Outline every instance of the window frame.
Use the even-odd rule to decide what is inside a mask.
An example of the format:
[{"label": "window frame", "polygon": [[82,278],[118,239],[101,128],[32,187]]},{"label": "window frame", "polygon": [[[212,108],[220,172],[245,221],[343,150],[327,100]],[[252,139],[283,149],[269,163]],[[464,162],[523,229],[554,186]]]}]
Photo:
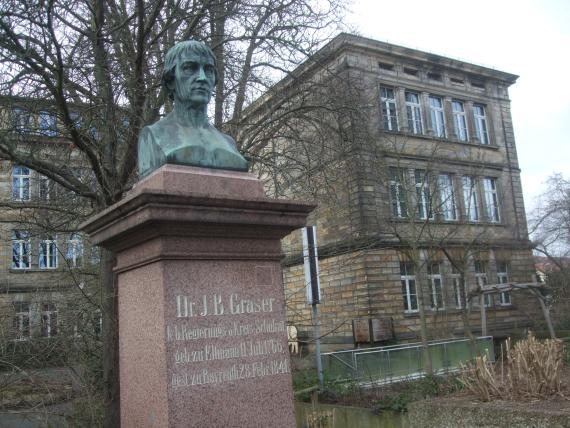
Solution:
[{"label": "window frame", "polygon": [[[417,293],[417,285],[412,263],[410,262],[400,262],[400,277],[402,288],[402,294],[404,301],[404,313],[408,313],[410,314],[419,312],[419,303]],[[415,296],[415,309],[409,309],[413,308],[414,298]],[[408,269],[409,266],[412,269]],[[409,274],[411,270],[412,274]],[[411,292],[412,288],[414,292]]]},{"label": "window frame", "polygon": [[41,110],[38,114],[38,133],[45,136],[53,137],[57,135],[57,117],[53,112],[45,110]]},{"label": "window frame", "polygon": [[[460,141],[465,142],[469,142],[469,132],[464,102],[456,99],[452,99],[452,113],[454,126],[454,130],[456,138]],[[461,107],[460,111],[456,109],[456,105]]]},{"label": "window frame", "polygon": [[432,196],[430,192],[430,177],[426,170],[420,169],[414,169],[414,177],[416,193],[417,217],[421,220],[434,220],[434,214],[432,204]]},{"label": "window frame", "polygon": [[501,221],[500,205],[498,192],[497,185],[497,179],[493,177],[485,177],[482,179],[483,183],[483,189],[485,205],[484,209],[487,220],[494,223],[500,223]]},{"label": "window frame", "polygon": [[82,267],[83,263],[83,255],[84,253],[83,242],[79,234],[75,232],[70,235],[67,241],[66,252],[64,257],[67,262],[68,266],[72,268],[78,268]]},{"label": "window frame", "polygon": [[476,222],[480,221],[480,217],[478,204],[477,189],[477,182],[475,178],[470,176],[461,176],[462,184],[462,192],[464,207],[464,212],[466,220],[472,222]]},{"label": "window frame", "polygon": [[[58,256],[57,235],[47,235],[41,239],[39,243],[38,260],[38,268],[42,270],[53,270],[58,268]],[[46,258],[45,259],[45,266],[42,266],[42,257]]]},{"label": "window frame", "polygon": [[[475,133],[476,137],[482,145],[486,145],[490,144],[487,121],[486,110],[486,106],[482,104],[478,103],[473,103],[473,110]],[[483,113],[478,113],[479,108]]]},{"label": "window frame", "polygon": [[[428,271],[427,278],[429,282],[430,290],[430,308],[435,311],[438,310],[445,310],[445,302],[443,290],[444,289],[443,278],[441,274],[441,263],[435,262],[428,264]],[[438,296],[442,306],[437,306]],[[436,270],[434,270],[434,266],[438,266]]]},{"label": "window frame", "polygon": [[[31,192],[32,170],[27,167],[19,165],[12,165],[12,200],[20,202],[26,202],[31,200]],[[27,198],[25,197],[27,191]]]},{"label": "window frame", "polygon": [[31,112],[27,109],[20,107],[14,107],[12,110],[13,123],[15,132],[19,133],[26,134],[31,132],[32,124],[32,116]]},{"label": "window frame", "polygon": [[[429,101],[430,115],[431,125],[434,132],[434,136],[440,138],[447,138],[446,123],[445,118],[443,98],[433,95],[429,95]],[[434,106],[432,101],[436,100],[439,102],[439,106]]]},{"label": "window frame", "polygon": [[48,338],[53,337],[58,335],[59,331],[59,326],[58,311],[55,303],[51,302],[41,302],[40,325],[40,336],[43,338]]},{"label": "window frame", "polygon": [[[488,262],[481,260],[476,260],[474,263],[475,275],[475,279],[478,286],[480,287],[488,285],[488,278],[487,274],[488,270]],[[489,308],[493,306],[493,298],[491,294],[483,294],[483,299],[485,308]],[[480,304],[480,297],[478,300]]]},{"label": "window frame", "polygon": [[[32,335],[31,316],[32,312],[31,307],[31,303],[26,301],[14,301],[13,304],[14,310],[13,327],[15,335],[14,340],[19,341],[26,341],[31,339]],[[27,305],[27,310],[23,310],[23,305]]]},{"label": "window frame", "polygon": [[[414,134],[419,135],[424,135],[423,128],[421,101],[420,94],[416,92],[410,91],[405,91],[405,98],[406,110],[408,126],[408,131]],[[412,97],[416,97],[416,101],[409,100],[409,96]]]},{"label": "window frame", "polygon": [[406,198],[407,196],[405,187],[406,179],[406,169],[404,168],[391,166],[389,169],[389,185],[391,204],[391,208],[392,216],[396,218],[406,218],[408,215],[408,206]]},{"label": "window frame", "polygon": [[455,192],[453,179],[453,175],[448,173],[440,173],[438,176],[438,195],[440,203],[439,210],[440,215],[444,221],[457,221],[458,219],[457,205],[455,196]]},{"label": "window frame", "polygon": [[[508,263],[504,262],[497,262],[497,278],[498,284],[504,284],[509,282],[509,270]],[[510,291],[504,291],[499,294],[499,302],[500,306],[512,306],[512,297]]]},{"label": "window frame", "polygon": [[[381,110],[383,129],[388,131],[397,132],[399,131],[399,126],[397,106],[394,89],[389,87],[384,86],[380,86],[380,98]],[[391,99],[388,95],[389,90],[392,95]]]},{"label": "window frame", "polygon": [[[11,240],[12,246],[12,258],[11,269],[16,270],[27,270],[31,269],[31,261],[32,257],[31,250],[31,243],[30,232],[23,230],[12,230],[12,236]],[[24,266],[22,266],[24,260],[26,262]],[[16,257],[18,261],[16,263]]]}]

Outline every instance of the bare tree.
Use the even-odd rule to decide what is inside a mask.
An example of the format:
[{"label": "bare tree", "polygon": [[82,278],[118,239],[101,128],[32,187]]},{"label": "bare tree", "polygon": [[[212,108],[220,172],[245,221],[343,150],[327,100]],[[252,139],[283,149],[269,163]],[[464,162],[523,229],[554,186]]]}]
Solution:
[{"label": "bare tree", "polygon": [[[169,107],[160,84],[160,73],[164,54],[176,41],[193,38],[210,42],[221,68],[214,108],[215,123],[220,126],[231,117],[234,132],[242,126],[241,113],[244,107],[270,85],[315,51],[332,32],[343,11],[343,0],[315,1],[311,0],[233,1],[192,0],[142,1],[67,0],[55,1],[8,0],[0,5],[0,93],[6,101],[5,127],[0,136],[0,157],[34,170],[81,198],[88,209],[86,215],[99,211],[118,201],[136,178],[136,148],[139,128],[155,120]],[[115,326],[116,294],[112,273],[113,255],[103,250],[101,258],[101,277],[105,334],[104,375],[108,393],[106,400],[110,404],[106,426],[117,425],[117,339]],[[56,144],[38,144],[38,140],[18,132],[23,110],[39,114],[39,108],[56,113],[58,126]],[[246,151],[255,153],[255,146],[246,146]],[[77,167],[83,169],[87,174],[76,174]]]}]

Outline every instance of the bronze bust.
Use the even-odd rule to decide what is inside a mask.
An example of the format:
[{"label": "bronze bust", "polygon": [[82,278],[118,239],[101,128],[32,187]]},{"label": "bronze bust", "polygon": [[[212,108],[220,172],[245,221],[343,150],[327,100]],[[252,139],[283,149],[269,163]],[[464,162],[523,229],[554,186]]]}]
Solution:
[{"label": "bronze bust", "polygon": [[221,132],[208,122],[207,107],[217,80],[216,62],[213,53],[209,47],[201,42],[191,40],[178,43],[166,53],[162,82],[169,96],[174,102],[174,110],[157,122],[141,129],[138,142],[138,165],[140,178],[146,176],[166,163],[242,171],[247,171],[248,163],[237,150],[235,142],[232,137]]}]

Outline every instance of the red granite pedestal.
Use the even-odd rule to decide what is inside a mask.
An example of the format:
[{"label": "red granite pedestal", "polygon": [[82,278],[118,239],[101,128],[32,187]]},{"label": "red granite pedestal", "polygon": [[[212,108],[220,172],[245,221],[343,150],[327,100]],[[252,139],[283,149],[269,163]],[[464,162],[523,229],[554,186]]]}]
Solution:
[{"label": "red granite pedestal", "polygon": [[266,198],[260,181],[248,173],[166,165],[138,183],[125,199],[96,216],[81,227],[92,237],[93,242],[115,252],[119,305],[121,420],[122,427],[295,427],[295,421],[280,264],[280,238],[304,224],[313,205]]}]

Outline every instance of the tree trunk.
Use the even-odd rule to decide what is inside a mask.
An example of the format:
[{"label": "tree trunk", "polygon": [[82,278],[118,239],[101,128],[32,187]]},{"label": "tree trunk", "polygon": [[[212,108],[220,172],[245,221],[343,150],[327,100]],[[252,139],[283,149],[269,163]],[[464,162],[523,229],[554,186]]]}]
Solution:
[{"label": "tree trunk", "polygon": [[105,411],[104,426],[109,428],[120,427],[120,405],[119,398],[120,394],[119,373],[118,312],[118,305],[116,283],[113,268],[115,262],[113,253],[105,249],[101,249],[100,281],[103,330],[103,362],[104,400]]}]

